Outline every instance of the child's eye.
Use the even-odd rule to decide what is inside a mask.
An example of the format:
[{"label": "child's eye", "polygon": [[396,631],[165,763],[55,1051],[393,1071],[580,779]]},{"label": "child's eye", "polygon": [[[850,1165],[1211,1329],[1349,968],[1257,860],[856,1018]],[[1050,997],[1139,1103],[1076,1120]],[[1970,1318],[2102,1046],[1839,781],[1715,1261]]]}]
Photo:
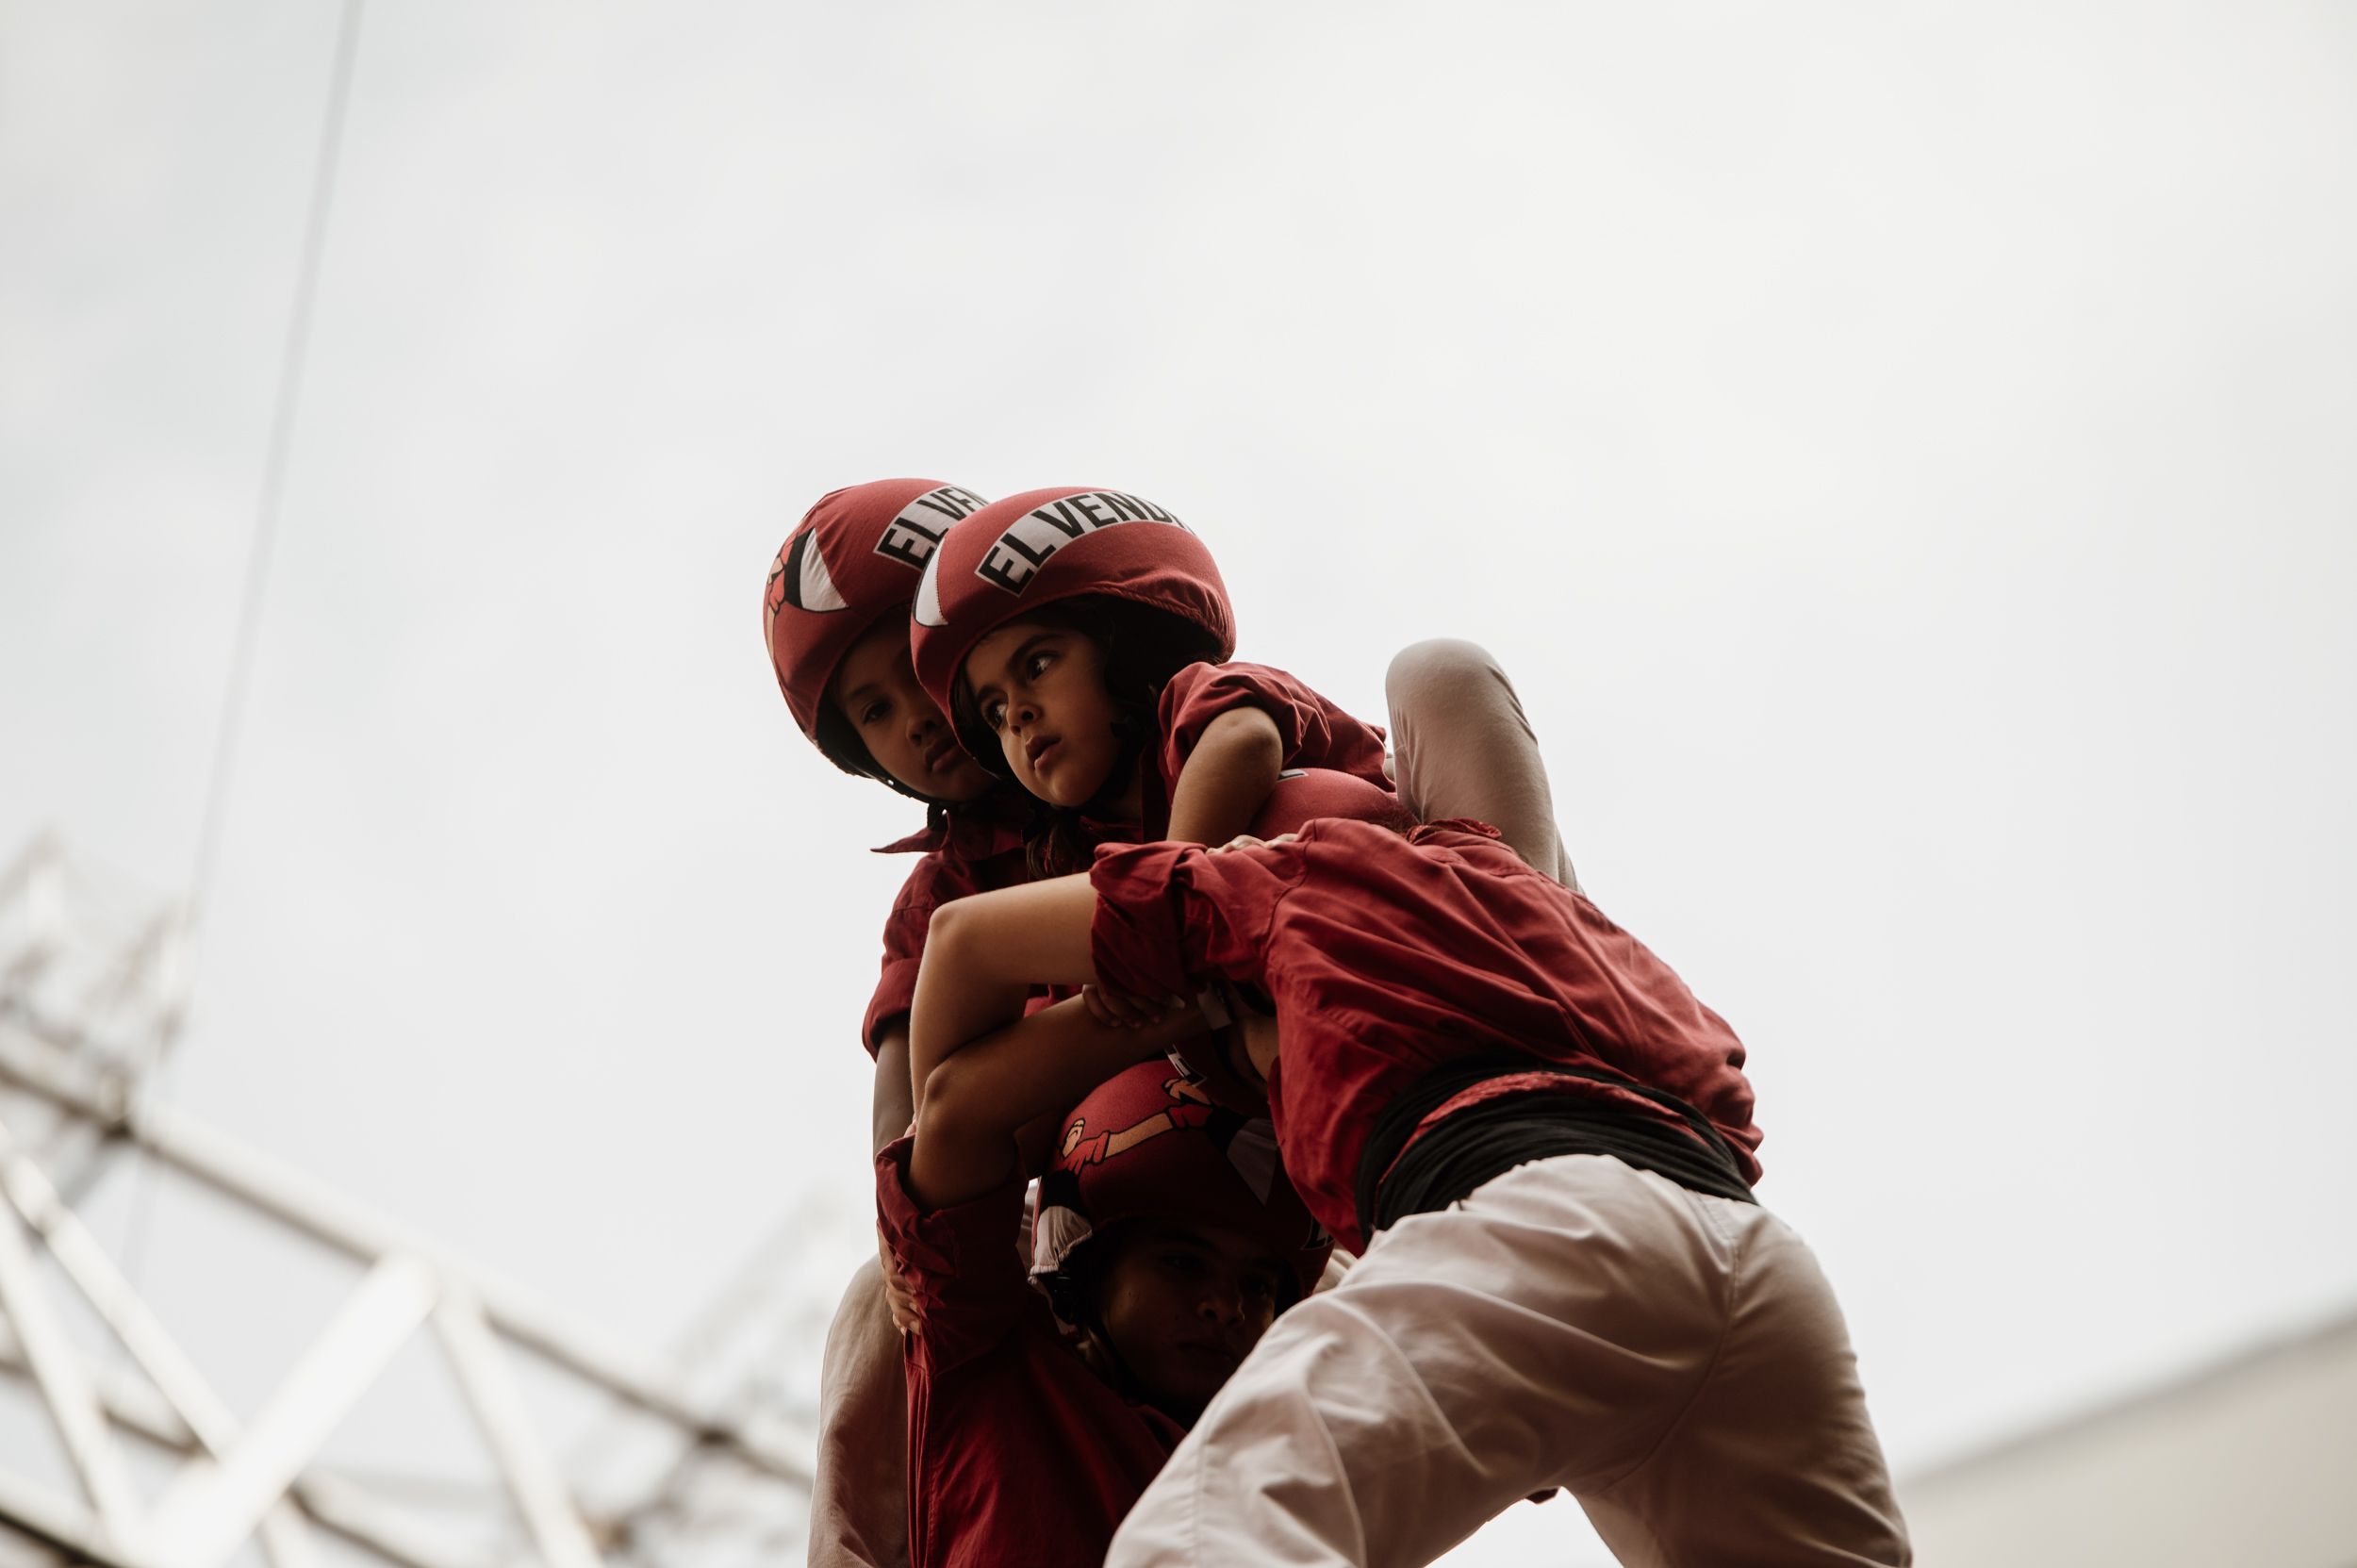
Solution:
[{"label": "child's eye", "polygon": [[1025,662],[1024,668],[1027,679],[1036,679],[1056,662],[1057,654],[1053,651],[1042,650],[1033,652]]},{"label": "child's eye", "polygon": [[1206,1272],[1203,1261],[1194,1253],[1183,1251],[1171,1251],[1162,1255],[1162,1265],[1177,1277],[1190,1279],[1201,1277]]},{"label": "child's eye", "polygon": [[888,700],[879,699],[870,702],[861,711],[858,721],[861,726],[871,726],[882,720],[891,712]]},{"label": "child's eye", "polygon": [[993,699],[981,704],[981,711],[982,719],[988,728],[994,732],[1002,729],[1006,708],[1003,700]]}]

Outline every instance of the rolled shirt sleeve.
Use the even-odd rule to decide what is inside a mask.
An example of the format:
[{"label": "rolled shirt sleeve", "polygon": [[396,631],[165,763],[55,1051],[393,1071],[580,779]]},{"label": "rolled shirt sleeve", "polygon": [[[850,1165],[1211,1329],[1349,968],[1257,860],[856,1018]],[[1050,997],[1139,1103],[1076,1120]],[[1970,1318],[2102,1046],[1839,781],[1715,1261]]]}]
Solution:
[{"label": "rolled shirt sleeve", "polygon": [[906,1189],[906,1170],[915,1139],[904,1136],[888,1145],[876,1158],[878,1223],[923,1326],[915,1348],[935,1372],[945,1371],[992,1348],[1014,1330],[1032,1299],[1017,1251],[1026,1185],[1018,1172],[999,1187],[965,1202],[929,1212],[922,1210]]},{"label": "rolled shirt sleeve", "polygon": [[1384,732],[1342,709],[1285,671],[1263,666],[1231,662],[1224,665],[1197,664],[1181,668],[1163,687],[1159,713],[1162,740],[1159,762],[1163,779],[1175,782],[1209,725],[1220,716],[1239,708],[1257,708],[1273,718],[1280,737],[1285,768],[1323,767],[1356,774],[1388,790],[1393,786],[1383,767]]},{"label": "rolled shirt sleeve", "polygon": [[953,882],[944,856],[930,852],[914,867],[900,889],[883,930],[881,973],[863,1021],[862,1043],[872,1059],[884,1031],[910,1011],[933,908],[968,888],[946,885]]},{"label": "rolled shirt sleeve", "polygon": [[1097,904],[1091,924],[1092,964],[1102,983],[1141,996],[1183,996],[1207,977],[1260,982],[1277,907],[1304,873],[1304,852],[1299,843],[1212,851],[1195,846],[1164,843],[1101,850],[1090,875]]}]

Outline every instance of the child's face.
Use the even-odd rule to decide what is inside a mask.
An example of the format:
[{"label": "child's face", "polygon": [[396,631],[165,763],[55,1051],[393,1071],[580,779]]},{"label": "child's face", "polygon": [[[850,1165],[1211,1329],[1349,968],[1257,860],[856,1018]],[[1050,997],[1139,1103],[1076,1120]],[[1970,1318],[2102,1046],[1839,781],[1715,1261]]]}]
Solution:
[{"label": "child's face", "polygon": [[854,645],[839,665],[829,697],[878,765],[907,788],[933,800],[960,802],[975,800],[991,787],[992,777],[959,747],[950,726],[916,681],[904,620],[887,614]]},{"label": "child's face", "polygon": [[1217,1227],[1153,1220],[1137,1222],[1107,1240],[1116,1250],[1097,1280],[1097,1319],[1122,1362],[1160,1407],[1191,1420],[1233,1373],[1272,1322],[1289,1272],[1252,1237]]},{"label": "child's face", "polygon": [[1119,758],[1121,748],[1113,729],[1117,710],[1104,685],[1102,650],[1093,638],[1067,628],[1038,621],[1017,620],[985,635],[968,656],[964,669],[981,716],[1000,741],[1004,754],[1018,782],[1032,795],[1058,806],[1077,807],[1098,796]]}]

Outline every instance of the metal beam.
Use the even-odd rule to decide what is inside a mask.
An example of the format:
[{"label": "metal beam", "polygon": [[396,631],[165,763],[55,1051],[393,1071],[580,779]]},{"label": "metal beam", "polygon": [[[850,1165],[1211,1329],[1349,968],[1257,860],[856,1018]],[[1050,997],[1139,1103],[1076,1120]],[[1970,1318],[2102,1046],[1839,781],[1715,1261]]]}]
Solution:
[{"label": "metal beam", "polygon": [[528,1412],[478,1304],[459,1292],[448,1294],[432,1318],[460,1388],[477,1420],[546,1568],[600,1568],[601,1560],[576,1510],[568,1487],[533,1428]]},{"label": "metal beam", "polygon": [[[408,1524],[403,1512],[356,1482],[331,1474],[315,1474],[300,1478],[290,1492],[295,1503],[315,1525],[400,1568],[482,1568],[479,1563],[452,1557],[444,1544]],[[198,1448],[194,1439],[157,1392],[128,1373],[107,1376],[105,1367],[91,1367],[105,1410],[119,1429],[161,1450],[186,1454]],[[12,1337],[0,1330],[0,1373],[29,1377],[29,1369]]]},{"label": "metal beam", "polygon": [[58,1433],[77,1478],[105,1529],[118,1537],[128,1533],[140,1512],[139,1501],[80,1359],[43,1293],[23,1229],[13,1214],[0,1211],[0,1309],[13,1328],[45,1407]]},{"label": "metal beam", "polygon": [[86,1510],[0,1470],[0,1522],[67,1554],[71,1562],[94,1564],[98,1568],[158,1568],[153,1559],[129,1552],[101,1530],[95,1518]]},{"label": "metal beam", "polygon": [[[140,1298],[137,1291],[74,1213],[66,1207],[39,1166],[18,1150],[6,1126],[0,1124],[0,1194],[47,1244],[52,1256],[204,1448],[218,1458],[238,1438],[238,1420]],[[317,1555],[292,1506],[274,1507],[262,1524],[262,1544],[272,1568],[317,1568]]]},{"label": "metal beam", "polygon": [[183,1114],[154,1103],[129,1104],[52,1045],[0,1030],[0,1078],[77,1114],[114,1129],[177,1169],[344,1254],[365,1262],[399,1254],[423,1259],[445,1279],[465,1281],[490,1323],[517,1344],[707,1441],[722,1443],[774,1477],[808,1487],[810,1472],[796,1445],[710,1411],[645,1362],[546,1304],[527,1291],[468,1265],[420,1234],[382,1217]]},{"label": "metal beam", "polygon": [[168,1488],[155,1510],[151,1534],[171,1568],[220,1568],[258,1526],[273,1502],[287,1492],[319,1448],[423,1321],[435,1302],[436,1284],[430,1270],[415,1260],[393,1256],[376,1264],[222,1461],[193,1461]]}]

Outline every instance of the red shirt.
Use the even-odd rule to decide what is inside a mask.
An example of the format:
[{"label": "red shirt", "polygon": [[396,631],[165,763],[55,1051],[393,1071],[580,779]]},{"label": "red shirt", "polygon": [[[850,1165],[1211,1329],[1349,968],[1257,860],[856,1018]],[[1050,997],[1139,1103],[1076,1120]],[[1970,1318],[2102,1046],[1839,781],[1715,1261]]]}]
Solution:
[{"label": "red shirt", "polygon": [[[1736,1147],[1749,1180],[1758,1179],[1752,1090],[1740,1071],[1745,1051],[1726,1024],[1699,1002],[1671,969],[1582,896],[1528,867],[1485,826],[1460,822],[1420,828],[1406,837],[1366,822],[1327,818],[1309,824],[1294,842],[1216,853],[1170,843],[1102,850],[1091,876],[1099,900],[1093,929],[1093,963],[1104,982],[1145,996],[1187,994],[1211,976],[1259,984],[1274,999],[1281,1043],[1267,1092],[1285,1167],[1313,1213],[1352,1251],[1365,1250],[1353,1202],[1358,1163],[1376,1117],[1399,1092],[1449,1059],[1506,1047],[1565,1065],[1609,1071],[1677,1097],[1706,1114]],[[1673,1112],[1610,1084],[1537,1074],[1495,1081],[1443,1106],[1425,1126],[1482,1098],[1513,1091],[1598,1096],[1695,1136]]]},{"label": "red shirt", "polygon": [[903,1184],[911,1139],[889,1145],[877,1159],[879,1218],[902,1277],[915,1296],[923,1333],[906,1341],[910,1568],[1098,1568],[1121,1520],[1185,1433],[1158,1411],[1131,1403],[1096,1377],[1063,1337],[1044,1298],[1030,1286],[1016,1248],[1025,1187],[1019,1177],[982,1197],[928,1213],[919,1210]]},{"label": "red shirt", "polygon": [[1024,831],[1029,810],[1012,790],[996,790],[979,800],[948,810],[945,826],[933,826],[878,849],[875,853],[925,852],[899,890],[884,929],[882,971],[863,1022],[862,1041],[872,1058],[883,1032],[909,1012],[932,911],[944,903],[972,893],[1017,884],[1028,880]]},{"label": "red shirt", "polygon": [[1163,687],[1157,711],[1161,740],[1155,758],[1161,794],[1148,801],[1148,834],[1158,837],[1167,825],[1167,801],[1184,766],[1210,723],[1224,713],[1245,706],[1261,708],[1276,722],[1283,748],[1281,767],[1288,769],[1322,768],[1354,774],[1390,792],[1394,787],[1384,768],[1385,732],[1355,718],[1284,671],[1270,667],[1232,662],[1217,665],[1199,663],[1183,668]]},{"label": "red shirt", "polygon": [[[1211,720],[1236,707],[1258,706],[1276,721],[1284,747],[1283,768],[1324,768],[1354,774],[1391,793],[1393,786],[1384,768],[1384,731],[1360,720],[1282,670],[1246,663],[1197,664],[1182,668],[1162,689],[1158,709],[1161,742],[1154,755],[1160,793],[1149,790],[1148,814],[1156,836],[1166,829],[1168,793]],[[883,1032],[909,1012],[932,910],[954,899],[1029,881],[1025,836],[1030,812],[1018,794],[998,791],[949,811],[948,830],[929,829],[882,848],[878,852],[929,851],[905,882],[886,923],[882,973],[864,1019],[862,1040],[872,1057]],[[1090,830],[1098,838],[1130,836],[1135,827],[1093,823]]]}]

